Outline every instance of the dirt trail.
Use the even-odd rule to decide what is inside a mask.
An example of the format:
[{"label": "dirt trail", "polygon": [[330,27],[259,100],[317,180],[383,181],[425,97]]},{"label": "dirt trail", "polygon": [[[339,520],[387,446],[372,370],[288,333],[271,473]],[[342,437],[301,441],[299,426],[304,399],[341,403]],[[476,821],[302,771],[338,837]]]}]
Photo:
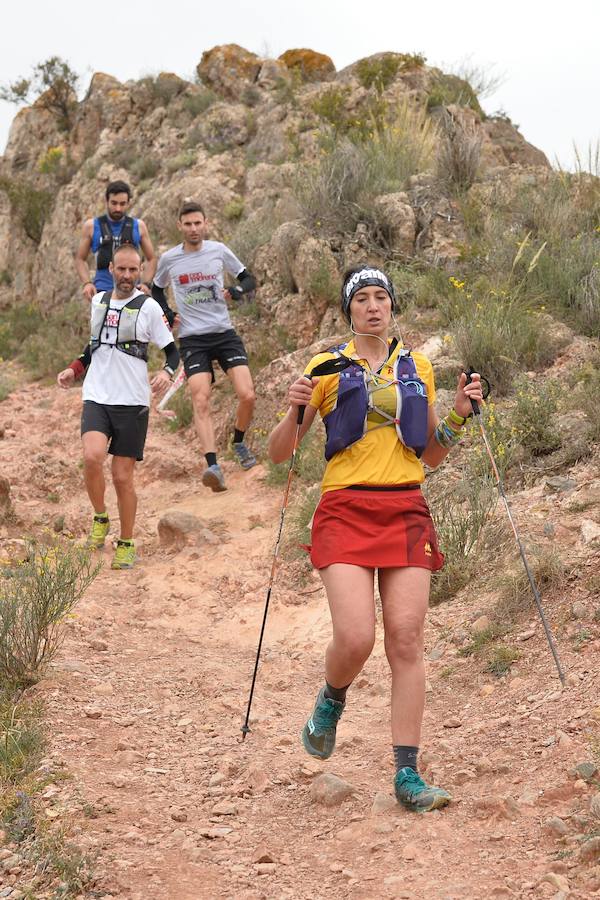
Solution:
[{"label": "dirt trail", "polygon": [[[391,806],[378,792],[391,796],[392,763],[389,735],[389,681],[380,633],[375,652],[350,694],[333,759],[320,765],[305,755],[297,738],[322,678],[322,655],[329,631],[324,595],[316,579],[297,592],[284,567],[278,578],[256,693],[252,731],[243,745],[240,738],[282,492],[265,486],[262,466],[246,474],[225,463],[229,492],[215,496],[202,488],[194,438],[169,435],[152,417],[146,462],[139,468],[139,565],[130,572],[111,572],[107,547],[104,569],[79,606],[59,658],[38,689],[46,701],[53,761],[63,763],[74,778],[58,784],[46,801],[52,816],[71,825],[79,845],[97,855],[95,896],[115,896],[134,900],[216,898],[428,898],[553,897],[587,898],[600,895],[599,869],[580,858],[578,836],[594,827],[589,804],[598,788],[570,774],[575,765],[591,758],[590,740],[599,720],[598,627],[588,624],[592,638],[577,648],[567,637],[568,610],[581,593],[577,582],[565,583],[563,595],[547,598],[549,615],[558,634],[570,685],[562,693],[534,611],[520,627],[522,657],[508,679],[495,679],[476,659],[460,657],[452,636],[474,619],[473,597],[432,610],[427,627],[428,687],[423,746],[428,775],[452,792],[455,802],[445,811],[420,817]],[[14,505],[22,524],[0,531],[4,542],[41,528],[59,513],[75,536],[83,535],[90,519],[79,467],[79,394],[36,385],[16,390],[1,407],[0,469],[11,480]],[[198,514],[217,541],[169,553],[159,548],[156,523],[167,508]],[[356,793],[337,807],[323,807],[311,799],[310,784],[319,772],[335,773],[350,782]],[[530,524],[565,520],[556,501],[546,502],[540,494],[527,498]],[[551,816],[564,821],[564,836],[547,824]],[[117,520],[112,490],[108,509]]]}]

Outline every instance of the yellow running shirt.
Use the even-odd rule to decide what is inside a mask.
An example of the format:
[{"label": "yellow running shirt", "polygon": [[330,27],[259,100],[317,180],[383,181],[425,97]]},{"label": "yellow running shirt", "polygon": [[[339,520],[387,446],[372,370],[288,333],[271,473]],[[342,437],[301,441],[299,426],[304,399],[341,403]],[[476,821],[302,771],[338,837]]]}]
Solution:
[{"label": "yellow running shirt", "polygon": [[[402,444],[393,425],[375,427],[386,420],[374,411],[367,414],[367,432],[360,440],[334,455],[327,464],[322,481],[322,492],[341,489],[353,484],[387,485],[424,482],[423,465],[413,452]],[[374,404],[393,417],[396,413],[396,388],[388,382],[393,381],[393,364],[401,347],[399,343],[380,371],[382,386],[373,393]],[[324,418],[335,406],[339,381],[339,374],[320,377],[310,403]],[[428,402],[431,407],[435,400],[435,389],[432,365],[424,355],[412,352],[412,356],[419,377],[426,385]],[[356,356],[355,343],[351,340],[342,352],[346,356],[356,359],[367,371],[371,372],[368,362]],[[306,375],[318,364],[336,356],[325,351],[313,357],[305,370]],[[373,379],[378,379],[378,373],[371,373]]]}]

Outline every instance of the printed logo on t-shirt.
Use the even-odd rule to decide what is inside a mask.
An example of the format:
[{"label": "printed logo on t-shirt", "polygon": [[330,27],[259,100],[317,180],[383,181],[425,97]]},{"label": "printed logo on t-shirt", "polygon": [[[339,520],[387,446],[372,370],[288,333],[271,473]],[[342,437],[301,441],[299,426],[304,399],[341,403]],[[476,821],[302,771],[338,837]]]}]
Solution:
[{"label": "printed logo on t-shirt", "polygon": [[190,280],[190,278],[188,274],[183,274],[179,275],[179,283],[182,284],[188,284]]},{"label": "printed logo on t-shirt", "polygon": [[217,299],[216,294],[215,287],[211,285],[206,287],[202,286],[195,287],[188,290],[185,296],[184,302],[189,305],[197,305],[216,302]]},{"label": "printed logo on t-shirt", "polygon": [[105,325],[108,327],[118,327],[119,319],[119,312],[116,310],[109,309],[106,316]]}]

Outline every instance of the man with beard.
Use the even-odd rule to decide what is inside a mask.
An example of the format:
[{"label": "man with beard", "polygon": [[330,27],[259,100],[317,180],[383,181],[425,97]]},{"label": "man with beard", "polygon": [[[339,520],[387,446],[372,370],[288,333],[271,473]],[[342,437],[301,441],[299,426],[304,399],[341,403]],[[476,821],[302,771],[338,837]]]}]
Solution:
[{"label": "man with beard", "polygon": [[[109,184],[105,193],[107,208],[105,215],[87,220],[83,226],[82,234],[76,256],[76,268],[83,285],[83,295],[89,302],[98,291],[112,291],[113,285],[110,263],[117,247],[128,244],[141,249],[145,258],[140,289],[150,295],[150,286],[156,267],[155,253],[144,220],[129,217],[127,211],[131,202],[131,189],[125,181],[114,181]],[[88,258],[91,251],[96,257],[96,272],[92,282],[89,277]]]},{"label": "man with beard", "polygon": [[[115,285],[112,291],[98,293],[91,299],[91,339],[83,354],[57,376],[59,387],[68,388],[88,369],[83,388],[83,407],[81,427],[85,485],[94,510],[92,528],[86,544],[101,550],[109,531],[109,522],[105,502],[105,483],[103,467],[107,452],[112,455],[112,478],[117,496],[120,521],[120,535],[112,565],[113,569],[127,569],[133,566],[136,556],[133,534],[137,502],[134,486],[134,471],[136,460],[142,460],[148,422],[150,394],[160,395],[166,390],[179,363],[179,356],[172,334],[156,301],[136,288],[140,273],[141,261],[138,251],[130,245],[123,245],[115,250],[109,269]],[[147,362],[149,341],[165,351],[165,368],[148,382]]]},{"label": "man with beard", "polygon": [[[184,241],[161,255],[154,280],[153,295],[169,318],[164,290],[170,282],[176,304],[179,321],[180,351],[192,398],[195,427],[207,464],[201,483],[217,492],[226,490],[223,473],[217,461],[215,434],[210,412],[211,387],[214,380],[213,360],[217,362],[230,379],[238,399],[232,447],[236,460],[244,470],[256,465],[256,459],[243,440],[253,414],[255,395],[245,347],[232,325],[226,301],[239,298],[256,288],[255,279],[230,249],[221,242],[206,239],[207,221],[202,205],[194,201],[187,201],[180,208],[177,225]],[[238,279],[240,284],[224,290],[224,272]]]}]

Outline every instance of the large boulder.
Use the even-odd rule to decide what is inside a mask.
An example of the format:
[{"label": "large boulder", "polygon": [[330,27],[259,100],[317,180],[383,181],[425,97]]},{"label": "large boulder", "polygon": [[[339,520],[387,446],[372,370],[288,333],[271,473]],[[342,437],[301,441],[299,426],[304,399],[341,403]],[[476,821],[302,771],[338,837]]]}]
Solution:
[{"label": "large boulder", "polygon": [[232,99],[238,99],[243,88],[256,82],[262,65],[262,60],[256,55],[236,44],[218,45],[203,53],[201,60],[197,67],[197,73],[201,81],[220,95]]},{"label": "large boulder", "polygon": [[10,481],[4,476],[0,475],[0,522],[10,513],[11,508]]},{"label": "large boulder", "polygon": [[208,109],[201,118],[199,130],[201,143],[213,154],[223,152],[246,143],[249,137],[248,118],[248,109],[241,104],[217,103]]},{"label": "large boulder", "polygon": [[308,82],[316,82],[330,79],[335,73],[336,69],[332,59],[328,56],[309,49],[290,49],[281,54],[279,58],[289,69],[299,74],[303,81]]},{"label": "large boulder", "polygon": [[291,269],[294,282],[302,293],[309,297],[318,313],[322,316],[329,305],[335,301],[339,293],[339,285],[340,277],[335,258],[326,240],[309,236],[302,241],[298,247]]},{"label": "large boulder", "polygon": [[509,119],[502,117],[494,117],[487,120],[482,124],[482,128],[491,143],[500,149],[507,164],[517,164],[521,166],[540,166],[551,170],[551,166],[544,152],[527,142]]}]

